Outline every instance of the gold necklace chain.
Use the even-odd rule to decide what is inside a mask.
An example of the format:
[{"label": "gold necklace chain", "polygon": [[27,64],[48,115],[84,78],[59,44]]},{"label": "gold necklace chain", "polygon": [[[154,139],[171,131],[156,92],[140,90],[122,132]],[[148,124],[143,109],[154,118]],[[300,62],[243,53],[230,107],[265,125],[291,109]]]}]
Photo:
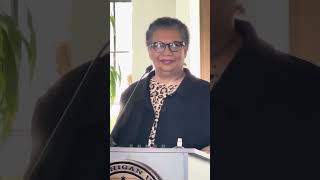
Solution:
[{"label": "gold necklace chain", "polygon": [[152,77],[153,80],[161,84],[163,84],[168,87],[168,86],[172,85],[176,85],[180,84],[185,75],[184,71],[182,74],[181,72],[181,74],[177,79],[173,79],[167,83],[161,83],[158,81],[157,81],[155,76]]}]

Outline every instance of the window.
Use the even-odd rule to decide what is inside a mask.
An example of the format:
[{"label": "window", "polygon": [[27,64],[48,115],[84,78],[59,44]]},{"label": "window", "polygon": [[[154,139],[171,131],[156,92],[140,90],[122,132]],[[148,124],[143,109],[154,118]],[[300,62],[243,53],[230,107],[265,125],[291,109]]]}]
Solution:
[{"label": "window", "polygon": [[116,97],[113,105],[111,105],[110,114],[110,125],[111,130],[116,120],[118,114],[120,110],[120,96],[123,91],[129,86],[131,82],[132,64],[132,5],[131,0],[110,0],[110,17],[114,18],[114,23],[110,23],[110,65],[114,67],[119,68],[121,73],[121,82],[117,83]]}]

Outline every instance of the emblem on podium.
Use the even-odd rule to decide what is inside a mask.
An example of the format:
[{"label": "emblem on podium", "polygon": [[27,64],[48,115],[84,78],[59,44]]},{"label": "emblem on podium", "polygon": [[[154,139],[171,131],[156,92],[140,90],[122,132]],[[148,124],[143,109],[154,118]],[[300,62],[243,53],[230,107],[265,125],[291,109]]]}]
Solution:
[{"label": "emblem on podium", "polygon": [[148,166],[140,162],[132,160],[122,160],[120,161],[115,161],[110,163],[110,180],[161,180],[161,179],[157,173],[152,169]]}]

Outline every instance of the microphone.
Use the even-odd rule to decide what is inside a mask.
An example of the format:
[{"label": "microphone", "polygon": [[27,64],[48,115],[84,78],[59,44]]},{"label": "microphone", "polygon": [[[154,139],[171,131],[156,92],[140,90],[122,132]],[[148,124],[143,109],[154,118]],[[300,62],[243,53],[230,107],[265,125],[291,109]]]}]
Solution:
[{"label": "microphone", "polygon": [[124,111],[129,103],[131,99],[133,94],[135,93],[136,89],[140,83],[142,79],[147,73],[152,72],[150,71],[154,68],[152,67],[154,66],[150,65],[146,68],[145,72],[141,77],[135,86],[128,99],[125,105],[122,109],[121,112],[120,112],[118,117],[121,117],[124,112]]},{"label": "microphone", "polygon": [[[152,71],[153,67],[154,66],[150,65],[146,68],[145,72],[148,73]],[[144,75],[143,74],[143,76],[144,76]]]},{"label": "microphone", "polygon": [[[132,97],[140,83],[143,77],[148,73],[150,73],[153,68],[152,64],[151,66],[150,64],[146,69],[144,74],[141,77],[135,86],[128,99],[123,107],[120,112],[117,119],[117,123],[116,126],[120,126],[119,122],[118,121],[123,115],[127,107],[130,102],[130,101],[132,98]],[[113,138],[111,136],[110,139],[110,147],[112,144],[112,147],[117,145]],[[122,122],[122,124],[126,123],[124,122],[126,121]],[[111,145],[111,141],[112,139],[112,143]],[[111,135],[112,136],[113,132]]]},{"label": "microphone", "polygon": [[68,111],[72,105],[74,101],[79,93],[80,90],[88,76],[92,68],[94,63],[100,58],[102,54],[110,44],[110,41],[107,41],[104,45],[100,50],[95,58],[89,65],[89,66],[85,72],[83,77],[82,78],[73,95],[59,119],[57,123],[49,137],[34,164],[31,168],[30,171],[27,172],[24,178],[24,180],[30,180],[35,170],[40,164],[43,161],[47,154],[48,148],[52,142],[53,141],[58,129],[60,128],[63,121]]}]

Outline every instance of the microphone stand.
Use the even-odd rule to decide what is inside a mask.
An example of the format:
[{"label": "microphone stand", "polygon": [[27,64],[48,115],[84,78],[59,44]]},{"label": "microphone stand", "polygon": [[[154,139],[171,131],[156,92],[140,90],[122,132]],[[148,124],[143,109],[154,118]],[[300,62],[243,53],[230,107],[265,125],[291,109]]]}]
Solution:
[{"label": "microphone stand", "polygon": [[[146,69],[144,74],[141,77],[135,86],[128,99],[123,107],[122,109],[121,107],[121,110],[118,116],[117,121],[118,121],[121,116],[122,118],[122,116],[124,113],[127,107],[127,106],[132,98],[132,97],[140,83],[143,77],[153,69],[153,66],[151,65],[149,65]],[[111,136],[110,138],[110,147],[118,146],[117,145],[117,144]]]}]

